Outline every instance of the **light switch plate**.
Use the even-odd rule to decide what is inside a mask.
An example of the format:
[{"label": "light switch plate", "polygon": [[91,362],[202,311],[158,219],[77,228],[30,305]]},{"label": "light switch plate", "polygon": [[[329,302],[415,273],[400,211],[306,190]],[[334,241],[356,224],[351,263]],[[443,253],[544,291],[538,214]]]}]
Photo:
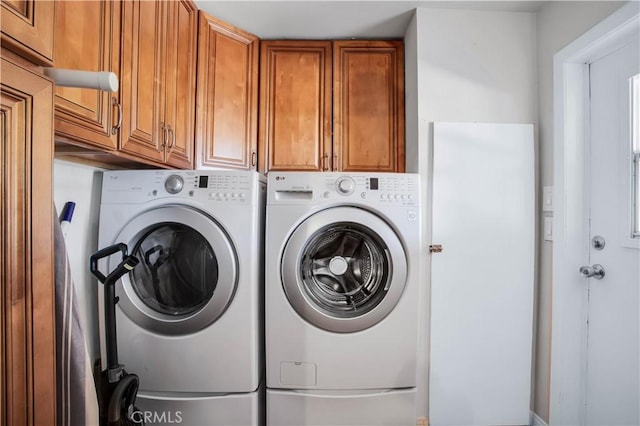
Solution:
[{"label": "light switch plate", "polygon": [[544,240],[547,241],[553,241],[553,217],[544,217]]},{"label": "light switch plate", "polygon": [[552,212],[553,210],[553,186],[544,186],[543,188],[542,203],[542,211],[547,212]]}]

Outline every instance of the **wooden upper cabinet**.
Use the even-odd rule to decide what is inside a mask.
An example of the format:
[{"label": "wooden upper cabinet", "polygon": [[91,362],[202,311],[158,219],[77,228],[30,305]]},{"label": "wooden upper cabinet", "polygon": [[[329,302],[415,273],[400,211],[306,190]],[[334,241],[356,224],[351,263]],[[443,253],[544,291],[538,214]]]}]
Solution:
[{"label": "wooden upper cabinet", "polygon": [[[60,68],[90,71],[110,71],[119,76],[120,35],[120,1],[55,1],[55,67]],[[118,122],[120,117],[119,94],[89,89],[57,87],[55,93],[55,130],[57,138],[79,144],[114,150],[118,148]]]},{"label": "wooden upper cabinet", "polygon": [[259,156],[265,171],[280,170],[320,171],[329,169],[332,156],[331,137],[331,61],[331,41],[263,41],[261,44],[260,95],[260,105]]},{"label": "wooden upper cabinet", "polygon": [[325,170],[363,172],[404,172],[404,85],[403,46],[401,41],[263,41],[261,50],[259,154],[265,171],[278,170],[320,171]]},{"label": "wooden upper cabinet", "polygon": [[173,167],[188,169],[193,168],[194,139],[196,82],[197,46],[197,28],[198,12],[193,2],[181,0],[167,3],[168,22],[169,32],[166,50],[167,60],[165,78],[165,112],[164,123],[168,130],[165,162]]},{"label": "wooden upper cabinet", "polygon": [[201,11],[199,12],[197,105],[196,114],[196,169],[214,168],[255,169],[257,165],[258,55],[259,42],[257,37],[214,18]]},{"label": "wooden upper cabinet", "polygon": [[164,146],[166,135],[162,121],[164,112],[161,108],[164,99],[162,90],[164,82],[163,50],[167,29],[164,25],[164,2],[156,1],[125,1],[122,5],[122,39],[120,92],[123,114],[119,148],[124,152],[158,162],[164,162]]},{"label": "wooden upper cabinet", "polygon": [[1,45],[43,66],[52,66],[54,58],[54,2],[37,0],[3,0],[0,4],[0,13]]},{"label": "wooden upper cabinet", "polygon": [[123,1],[122,24],[121,84],[121,102],[123,106],[123,116],[119,150],[145,159],[182,168],[193,168],[193,114],[195,94],[195,63],[197,9],[190,0],[174,1]]},{"label": "wooden upper cabinet", "polygon": [[42,425],[55,423],[56,403],[55,372],[55,341],[52,180],[53,128],[53,87],[51,81],[42,77],[32,64],[26,65],[14,58],[3,49],[1,57],[0,124],[0,179],[3,185],[0,199],[0,321],[3,326],[0,330],[0,416],[3,425]]},{"label": "wooden upper cabinet", "polygon": [[333,141],[335,165],[333,169],[342,171],[403,172],[405,168],[404,119],[404,69],[403,46],[401,41],[335,41],[333,47],[333,81],[334,87],[333,112],[334,128]]}]

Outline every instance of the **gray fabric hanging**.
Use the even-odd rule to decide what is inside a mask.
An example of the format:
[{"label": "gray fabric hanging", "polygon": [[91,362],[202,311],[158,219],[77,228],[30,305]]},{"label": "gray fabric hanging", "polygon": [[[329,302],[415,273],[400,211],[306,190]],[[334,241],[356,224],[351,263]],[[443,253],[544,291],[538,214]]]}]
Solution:
[{"label": "gray fabric hanging", "polygon": [[88,354],[85,338],[79,315],[74,286],[71,274],[64,237],[55,212],[54,222],[55,284],[56,334],[57,420],[56,424],[60,426],[82,426],[99,425],[97,396],[92,373],[92,362]]}]

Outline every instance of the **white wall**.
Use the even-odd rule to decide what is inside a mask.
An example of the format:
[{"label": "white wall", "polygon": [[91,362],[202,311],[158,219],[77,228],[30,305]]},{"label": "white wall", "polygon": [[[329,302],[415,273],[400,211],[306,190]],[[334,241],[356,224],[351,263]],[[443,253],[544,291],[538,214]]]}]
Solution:
[{"label": "white wall", "polygon": [[[406,78],[407,171],[421,173],[425,200],[430,200],[429,178],[431,173],[431,122],[438,121],[506,122],[538,124],[536,151],[538,180],[537,191],[539,201],[542,186],[553,185],[552,59],[555,53],[621,6],[622,2],[600,1],[573,2],[555,1],[543,3],[538,13],[449,10],[426,8],[418,8],[405,34]],[[539,241],[536,342],[533,411],[548,422],[549,401],[551,282],[551,263],[552,243],[544,241],[538,226]],[[422,333],[420,383],[426,383],[428,371],[428,329]],[[418,389],[420,402],[417,416],[427,416],[428,390],[423,386]],[[431,218],[425,211],[425,245],[430,243]],[[541,224],[543,216],[538,208],[537,216]],[[422,300],[428,306],[428,293]],[[425,270],[424,278],[428,281],[429,271]]]},{"label": "white wall", "polygon": [[97,241],[100,200],[102,178],[100,173],[102,169],[59,160],[54,160],[54,202],[59,216],[67,200],[76,203],[74,214],[65,240],[73,279],[75,287],[78,307],[87,342],[88,353],[92,361],[99,357],[99,341],[97,307],[98,282],[89,271],[89,258],[97,249]]},{"label": "white wall", "polygon": [[[537,98],[535,28],[535,13],[457,10],[418,8],[405,34],[407,110],[407,150],[408,156],[407,171],[420,173],[423,185],[424,200],[430,200],[431,155],[432,151],[431,123],[438,121],[522,123],[537,123]],[[419,401],[417,417],[427,417],[428,330],[422,333],[418,394]],[[431,220],[429,209],[424,210],[425,245],[431,244]],[[428,306],[429,282],[425,282],[426,292],[422,301]],[[429,265],[425,265],[425,281],[429,280]],[[423,259],[429,258],[425,247]],[[410,69],[415,64],[416,70]]]},{"label": "white wall", "polygon": [[[539,178],[540,187],[553,185],[553,55],[621,6],[625,2],[601,1],[563,1],[561,2],[546,2],[537,13],[537,70],[539,85],[539,157],[540,161]],[[545,421],[549,422],[549,412],[551,321],[552,267],[552,255],[553,243],[544,241],[540,232],[538,282],[537,325],[535,378],[533,411]],[[553,213],[545,213],[547,217]],[[538,229],[542,229],[541,222]]]}]

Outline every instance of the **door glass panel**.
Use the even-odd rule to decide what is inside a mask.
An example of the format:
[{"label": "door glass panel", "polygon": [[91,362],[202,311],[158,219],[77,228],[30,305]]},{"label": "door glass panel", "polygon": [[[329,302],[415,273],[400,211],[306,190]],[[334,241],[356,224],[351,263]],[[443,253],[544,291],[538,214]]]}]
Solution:
[{"label": "door glass panel", "polygon": [[323,311],[333,316],[344,318],[352,318],[365,314],[373,309],[380,303],[387,293],[390,276],[391,260],[386,246],[378,235],[367,227],[351,222],[342,222],[323,227],[313,234],[304,248],[302,253],[301,274],[304,291],[312,302]]},{"label": "door glass panel", "polygon": [[196,312],[206,305],[213,295],[218,281],[218,263],[214,252],[205,238],[191,227],[176,223],[162,223],[146,229],[131,252],[140,260],[140,264],[131,273],[132,286],[139,298],[151,309],[166,315],[181,316]]}]

